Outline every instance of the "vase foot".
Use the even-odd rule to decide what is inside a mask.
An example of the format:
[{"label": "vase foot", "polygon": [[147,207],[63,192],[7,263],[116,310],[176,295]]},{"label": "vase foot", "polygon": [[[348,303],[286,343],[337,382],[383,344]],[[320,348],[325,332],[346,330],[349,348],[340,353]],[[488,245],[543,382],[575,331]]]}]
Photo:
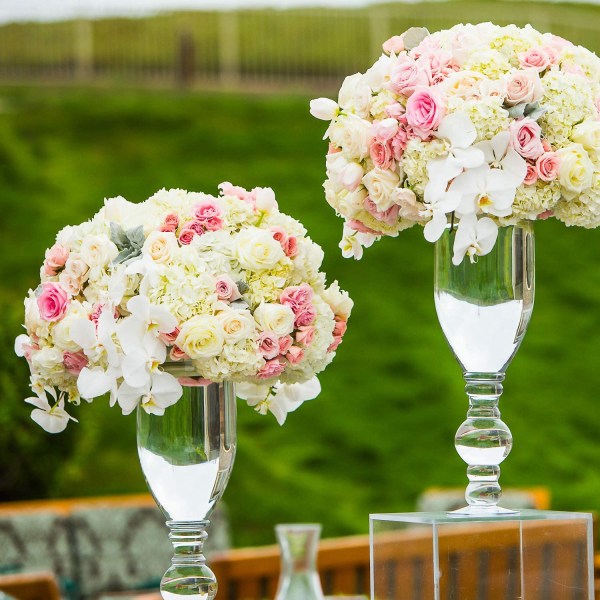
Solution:
[{"label": "vase foot", "polygon": [[205,565],[173,565],[165,574],[162,579],[160,589],[163,600],[176,600],[185,595],[186,600],[213,600],[217,592],[217,580],[212,570]]},{"label": "vase foot", "polygon": [[465,517],[463,516],[486,517],[509,516],[520,514],[519,510],[508,509],[498,506],[491,506],[487,507],[483,506],[468,506],[452,511],[448,511],[448,516]]}]

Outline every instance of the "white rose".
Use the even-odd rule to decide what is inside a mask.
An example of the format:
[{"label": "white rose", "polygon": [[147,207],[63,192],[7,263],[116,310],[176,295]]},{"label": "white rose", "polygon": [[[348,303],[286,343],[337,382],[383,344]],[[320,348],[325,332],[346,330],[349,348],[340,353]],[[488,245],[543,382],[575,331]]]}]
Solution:
[{"label": "white rose", "polygon": [[348,319],[354,304],[348,293],[340,289],[338,282],[334,281],[329,288],[328,288],[321,294],[323,299],[325,300],[332,310],[335,315],[343,318]]},{"label": "white rose", "polygon": [[574,127],[571,137],[573,141],[582,145],[587,150],[600,151],[600,121],[592,120],[587,120],[581,123],[580,123]]},{"label": "white rose", "polygon": [[321,97],[310,101],[310,114],[318,119],[329,121],[335,118],[338,113],[339,108],[337,103],[330,99]]},{"label": "white rose", "polygon": [[47,337],[49,328],[49,323],[41,319],[37,302],[37,297],[30,295],[24,300],[25,310],[25,325],[28,333],[38,338]]},{"label": "white rose", "polygon": [[155,262],[165,264],[169,262],[175,257],[179,247],[176,237],[173,232],[167,232],[153,231],[146,239],[142,248],[142,252],[150,257]]},{"label": "white rose", "polygon": [[204,359],[217,356],[222,350],[224,343],[224,338],[223,327],[216,317],[209,315],[198,315],[190,319],[184,323],[175,342],[177,346],[181,349],[192,359]]},{"label": "white rose", "polygon": [[278,207],[274,192],[271,188],[255,188],[255,205],[257,210],[264,212],[270,212]]},{"label": "white rose", "polygon": [[275,240],[270,232],[253,227],[244,230],[239,233],[235,239],[235,250],[236,256],[241,266],[246,269],[257,270],[264,270],[273,268],[277,263],[285,258],[285,254],[280,244]]},{"label": "white rose", "polygon": [[87,312],[79,301],[72,301],[69,305],[67,312],[63,319],[55,323],[52,329],[52,339],[55,345],[63,351],[76,352],[82,348],[72,339],[71,328],[74,322],[79,320],[88,318]]},{"label": "white rose", "polygon": [[46,374],[56,369],[59,365],[62,367],[63,359],[63,354],[59,349],[46,346],[41,348],[40,350],[32,353],[32,366],[34,371],[42,374]]},{"label": "white rose", "polygon": [[366,83],[361,73],[357,73],[346,77],[340,89],[338,96],[338,102],[339,106],[361,117],[366,118],[369,113],[370,103],[372,95],[371,89]]},{"label": "white rose", "polygon": [[558,180],[561,186],[564,197],[568,200],[572,199],[586,189],[591,187],[593,178],[593,164],[584,148],[581,144],[572,144],[557,151],[560,161],[559,173]]},{"label": "white rose", "polygon": [[83,239],[80,252],[81,257],[85,263],[91,267],[103,267],[118,255],[118,250],[115,244],[104,235],[89,235]]},{"label": "white rose", "polygon": [[294,314],[291,308],[280,304],[268,303],[261,303],[254,312],[254,318],[262,331],[270,331],[279,337],[287,335],[293,331],[295,318]]},{"label": "white rose", "polygon": [[137,205],[128,201],[121,196],[116,197],[104,200],[104,206],[100,213],[104,221],[109,222],[115,222],[119,224],[124,225],[131,223],[131,218],[137,210]]},{"label": "white rose", "polygon": [[349,156],[354,159],[362,160],[369,155],[369,144],[371,127],[371,123],[355,115],[352,114],[338,118],[329,129],[330,138],[333,144],[343,150]]},{"label": "white rose", "polygon": [[394,203],[393,191],[398,186],[400,181],[399,177],[395,172],[376,167],[364,176],[362,181],[369,193],[369,196],[375,204],[379,212],[384,212],[390,208]]},{"label": "white rose", "polygon": [[255,324],[250,312],[245,310],[241,311],[233,309],[229,309],[220,312],[217,317],[222,326],[224,334],[225,340],[230,343],[235,343],[241,340],[250,338],[255,330]]}]

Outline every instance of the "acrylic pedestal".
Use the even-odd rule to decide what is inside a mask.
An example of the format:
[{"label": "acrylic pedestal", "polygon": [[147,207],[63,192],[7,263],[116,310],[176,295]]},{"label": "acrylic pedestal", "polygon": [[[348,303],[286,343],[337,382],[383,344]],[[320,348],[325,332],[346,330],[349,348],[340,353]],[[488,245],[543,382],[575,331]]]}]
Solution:
[{"label": "acrylic pedestal", "polygon": [[469,516],[454,516],[448,513],[415,513],[375,514],[370,516],[371,586],[371,600],[594,600],[592,518],[590,514],[549,511],[523,510],[519,513],[491,517]]}]

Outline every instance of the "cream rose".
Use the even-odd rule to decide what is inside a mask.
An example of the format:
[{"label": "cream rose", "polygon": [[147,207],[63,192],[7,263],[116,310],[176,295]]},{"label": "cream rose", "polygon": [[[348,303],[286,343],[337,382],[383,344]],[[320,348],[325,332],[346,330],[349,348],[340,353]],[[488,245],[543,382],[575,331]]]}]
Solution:
[{"label": "cream rose", "polygon": [[150,257],[154,262],[166,264],[173,259],[177,252],[179,245],[173,232],[167,232],[153,231],[146,239],[142,248],[142,252]]},{"label": "cream rose", "polygon": [[273,238],[272,234],[268,231],[253,227],[242,231],[238,234],[236,240],[237,244],[235,250],[236,256],[241,266],[246,269],[257,270],[259,271],[273,268],[277,263],[285,258],[285,254],[280,244]]},{"label": "cream rose", "polygon": [[369,155],[369,145],[371,128],[372,126],[370,122],[352,114],[345,117],[340,117],[333,123],[329,129],[329,133],[331,141],[335,146],[340,148],[347,154],[349,158],[361,160],[365,158]]},{"label": "cream rose", "polygon": [[530,68],[513,72],[507,79],[507,89],[506,104],[510,106],[525,103],[531,103],[540,99],[543,95],[544,91],[537,69]]},{"label": "cream rose", "polygon": [[368,192],[370,198],[375,204],[379,212],[384,212],[390,208],[394,203],[393,191],[399,184],[399,176],[393,171],[375,167],[364,176],[362,181]]},{"label": "cream rose", "polygon": [[328,304],[335,315],[347,320],[352,310],[354,303],[347,293],[341,290],[337,281],[335,281],[326,289],[321,294],[324,300]]},{"label": "cream rose", "polygon": [[280,337],[290,334],[294,328],[295,317],[291,308],[280,304],[268,303],[261,303],[254,312],[254,318],[262,331],[270,331]]},{"label": "cream rose", "polygon": [[193,317],[183,324],[174,343],[187,354],[192,359],[204,359],[217,356],[222,350],[224,343],[224,334],[222,325],[216,317],[209,315],[200,315]]},{"label": "cream rose", "polygon": [[63,358],[63,354],[59,349],[46,346],[37,351],[32,354],[32,364],[33,370],[46,375],[54,369],[62,369]]},{"label": "cream rose", "polygon": [[572,144],[565,148],[559,149],[556,153],[560,161],[558,180],[561,186],[564,197],[568,200],[573,198],[586,189],[591,187],[593,179],[593,164],[584,148],[581,144]]},{"label": "cream rose", "polygon": [[587,120],[581,123],[580,123],[573,128],[571,139],[575,142],[582,145],[587,150],[600,151],[600,121],[592,120]]},{"label": "cream rose", "polygon": [[[118,256],[118,250],[115,244],[103,235],[89,235],[84,238],[81,246],[80,255],[82,260],[90,267],[102,267]],[[67,261],[67,269],[68,267],[69,261]]]},{"label": "cream rose", "polygon": [[41,318],[37,301],[35,296],[30,295],[24,300],[25,310],[25,325],[29,334],[38,338],[47,336],[49,329],[49,323]]},{"label": "cream rose", "polygon": [[79,301],[72,301],[69,305],[67,312],[64,318],[53,325],[52,330],[52,338],[55,345],[63,351],[76,352],[82,348],[72,339],[71,328],[74,322],[79,320],[88,318],[87,312]]},{"label": "cream rose", "polygon": [[216,316],[222,326],[225,340],[230,343],[235,343],[241,340],[250,338],[255,330],[255,324],[249,311],[242,311],[230,309],[221,312]]}]

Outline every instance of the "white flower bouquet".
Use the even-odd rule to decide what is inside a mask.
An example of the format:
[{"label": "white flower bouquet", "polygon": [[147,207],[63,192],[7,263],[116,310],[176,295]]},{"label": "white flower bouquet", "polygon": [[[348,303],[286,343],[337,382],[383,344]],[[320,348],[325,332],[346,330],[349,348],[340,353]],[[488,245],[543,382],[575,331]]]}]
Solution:
[{"label": "white flower bouquet", "polygon": [[417,223],[424,226],[425,239],[434,243],[449,224],[457,225],[453,262],[458,265],[467,254],[472,261],[494,248],[499,226],[554,216],[569,226],[597,227],[600,223],[600,59],[593,53],[556,36],[527,27],[484,25],[460,25],[433,34],[416,27],[383,43],[383,56],[365,73],[346,77],[337,102],[324,98],[311,101],[311,113],[318,118],[332,121],[325,136],[330,139],[325,187],[327,201],[345,221],[341,248],[344,256],[360,259],[365,248],[383,235],[393,236]]},{"label": "white flower bouquet", "polygon": [[258,187],[251,192],[224,182],[219,197],[180,190],[161,191],[138,205],[119,197],[106,200],[102,209],[88,222],[60,230],[41,267],[41,285],[25,299],[25,334],[17,337],[15,351],[27,359],[31,372],[31,386],[37,396],[25,400],[35,406],[31,417],[47,431],[61,432],[72,418],[65,410],[66,403],[75,404],[109,393],[111,406],[118,402],[124,414],[131,413],[140,403],[147,412],[159,415],[182,396],[181,381],[164,369],[166,362],[192,361],[194,371],[208,382],[230,381],[239,383],[238,394],[264,414],[270,409],[280,422],[304,400],[315,397],[321,389],[315,376],[331,362],[344,334],[353,303],[336,283],[327,288],[320,268],[324,254],[299,222],[279,211],[272,189]]}]

